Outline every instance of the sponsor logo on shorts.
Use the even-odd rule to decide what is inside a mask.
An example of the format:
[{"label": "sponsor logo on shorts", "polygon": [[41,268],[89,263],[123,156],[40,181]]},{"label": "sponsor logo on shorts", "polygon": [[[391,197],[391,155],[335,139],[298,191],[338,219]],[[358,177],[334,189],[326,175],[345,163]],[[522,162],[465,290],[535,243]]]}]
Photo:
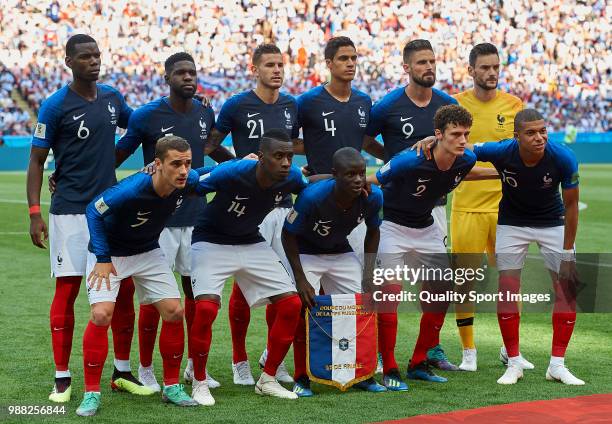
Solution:
[{"label": "sponsor logo on shorts", "polygon": [[62,254],[58,254],[57,259],[57,265],[60,266],[61,266],[63,262],[63,259],[61,255]]}]

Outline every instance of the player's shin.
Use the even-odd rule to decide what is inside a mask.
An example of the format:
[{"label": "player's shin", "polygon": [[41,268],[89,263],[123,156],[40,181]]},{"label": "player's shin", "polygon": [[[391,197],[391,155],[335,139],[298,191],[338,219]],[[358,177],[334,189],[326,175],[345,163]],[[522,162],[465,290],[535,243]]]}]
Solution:
[{"label": "player's shin", "polygon": [[184,330],[182,316],[181,319],[172,321],[163,320],[159,341],[159,348],[163,363],[163,378],[165,386],[170,386],[178,383],[181,362],[184,350]]},{"label": "player's shin", "polygon": [[565,280],[560,280],[553,283],[555,292],[555,302],[552,317],[553,333],[551,357],[564,357],[565,353],[573,332],[576,320],[576,298],[575,283]]},{"label": "player's shin", "polygon": [[[399,302],[391,301],[387,301],[377,307],[379,311],[377,315],[378,323],[378,349],[381,354],[383,363],[383,373],[387,375],[390,370],[398,368],[394,353],[396,342],[398,321],[397,316],[397,309]],[[401,293],[401,285],[397,284],[383,285],[381,291],[387,295]]]},{"label": "player's shin", "polygon": [[304,315],[305,311],[303,308],[300,313],[299,321],[296,330],[293,343],[294,357],[294,380],[297,380],[301,377],[307,376],[306,363],[306,336],[305,317]]},{"label": "player's shin", "polygon": [[114,364],[118,371],[125,372],[130,372],[130,367],[129,360],[135,320],[133,297],[135,289],[133,281],[130,277],[121,281],[120,289],[117,296],[111,325],[115,358]]},{"label": "player's shin", "polygon": [[96,325],[90,320],[83,335],[83,360],[85,392],[100,392],[100,381],[104,365],[108,352],[108,336],[107,334],[109,325]]},{"label": "player's shin", "polygon": [[264,368],[264,372],[270,376],[275,376],[278,366],[283,360],[290,346],[293,341],[302,305],[299,295],[295,294],[283,298],[273,303],[271,307],[275,309],[275,319],[271,329],[268,335],[268,344],[269,348],[268,355]]},{"label": "player's shin", "polygon": [[188,276],[181,276],[181,280],[183,289],[185,295],[184,304],[185,304],[184,311],[188,342],[188,358],[192,358],[191,352],[191,348],[190,329],[193,323],[194,318],[195,314],[195,302],[192,291],[191,286],[191,278]]},{"label": "player's shin", "polygon": [[248,328],[250,321],[250,308],[237,283],[234,281],[232,292],[229,301],[228,310],[232,341],[233,364],[248,360],[246,349],[246,337]]},{"label": "player's shin", "polygon": [[497,309],[498,321],[503,340],[507,351],[508,357],[511,358],[519,356],[519,336],[520,316],[517,302],[507,298],[509,293],[515,295],[519,293],[520,289],[520,279],[514,276],[505,274],[502,272],[499,279],[499,291],[501,295],[497,305]]},{"label": "player's shin", "polygon": [[439,337],[440,331],[444,322],[445,313],[435,312],[423,312],[420,322],[420,329],[419,333],[411,361],[412,366],[427,360],[427,351],[435,346],[439,345]]},{"label": "player's shin", "polygon": [[218,313],[219,305],[216,301],[208,300],[195,300],[196,308],[194,320],[191,328],[192,352],[193,356],[194,376],[195,380],[202,381],[206,379],[206,365],[212,338],[212,325]]},{"label": "player's shin", "polygon": [[80,288],[81,276],[71,276],[69,277],[58,277],[56,280],[56,287],[54,296],[50,310],[50,327],[55,366],[56,366],[56,377],[70,377],[69,370],[69,362],[72,345],[74,326],[74,304]]},{"label": "player's shin", "polygon": [[152,364],[152,359],[160,316],[154,305],[150,304],[141,304],[139,310],[138,331],[139,345],[140,363],[142,367],[150,367]]}]

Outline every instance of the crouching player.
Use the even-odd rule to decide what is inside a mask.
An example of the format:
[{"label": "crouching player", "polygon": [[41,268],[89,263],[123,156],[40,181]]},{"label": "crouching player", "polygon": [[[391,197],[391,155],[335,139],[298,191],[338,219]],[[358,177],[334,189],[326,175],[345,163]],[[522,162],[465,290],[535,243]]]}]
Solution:
[{"label": "crouching player", "polygon": [[[438,141],[432,152],[432,159],[428,160],[411,150],[405,150],[394,157],[374,175],[368,177],[369,182],[383,185],[384,203],[378,258],[381,267],[387,269],[404,268],[445,269],[450,267],[444,241],[444,235],[434,223],[432,211],[440,197],[449,193],[464,179],[479,179],[498,178],[496,171],[485,167],[472,170],[476,161],[475,154],[465,149],[472,122],[472,118],[468,111],[458,105],[448,105],[439,108],[434,117],[435,136]],[[435,375],[431,370],[427,355],[428,350],[439,344],[439,336],[449,302],[438,302],[432,306],[424,305],[419,334],[407,374],[408,378],[436,382],[447,382],[446,378]],[[384,377],[383,381],[388,390],[401,391],[408,390],[408,386],[402,381],[394,354],[397,331],[397,303],[387,302],[379,308],[379,350],[383,356]],[[399,293],[401,286],[398,281],[388,281],[380,289],[385,294]],[[424,281],[423,289],[443,292],[446,285],[439,281]],[[453,365],[449,370],[459,369]]]},{"label": "crouching player", "polygon": [[100,381],[108,349],[107,331],[113,315],[117,295],[122,279],[132,276],[141,304],[154,304],[163,319],[159,345],[163,363],[164,384],[162,399],[180,406],[193,406],[198,404],[186,394],[179,382],[179,373],[184,347],[183,310],[175,278],[165,259],[159,246],[158,239],[168,220],[189,190],[195,188],[199,177],[197,171],[191,170],[191,152],[189,144],[181,137],[167,136],[157,141],[155,155],[156,172],[153,176],[142,173],[132,175],[99,195],[87,206],[86,213],[90,236],[88,263],[88,296],[91,307],[91,317],[83,337],[83,357],[85,380],[85,396],[76,413],[82,416],[94,416],[100,405]]},{"label": "crouching player", "polygon": [[268,353],[262,374],[255,386],[255,393],[289,399],[297,399],[297,395],[281,386],[275,377],[279,365],[285,356],[293,340],[301,308],[301,301],[295,290],[291,277],[278,256],[260,234],[258,228],[268,213],[290,193],[299,193],[309,183],[298,168],[292,165],[293,145],[285,130],[272,129],[265,132],[260,139],[258,161],[246,160],[227,162],[218,166],[209,174],[202,176],[199,188],[205,192],[216,192],[214,199],[207,205],[194,230],[192,240],[192,287],[196,302],[196,311],[191,333],[194,374],[192,397],[200,404],[210,406],[215,403],[206,381],[205,369],[212,338],[212,325],[217,315],[225,281],[233,275],[250,307],[271,303],[270,310],[271,325],[267,345]]},{"label": "crouching player", "polygon": [[[358,293],[362,291],[362,277],[372,274],[379,242],[380,210],[382,206],[382,191],[374,186],[369,196],[364,195],[366,163],[358,151],[351,147],[343,147],[333,154],[332,172],[334,177],[308,186],[299,196],[293,209],[287,217],[283,228],[282,242],[296,281],[296,287],[305,307],[313,307],[314,297],[322,287],[326,294]],[[295,384],[293,391],[300,397],[313,396],[306,370],[306,335],[304,311],[302,311],[294,340]],[[363,221],[367,227],[364,241],[365,271],[346,237]],[[374,392],[387,391],[384,387],[378,384],[372,378],[357,384],[358,388]]]},{"label": "crouching player", "polygon": [[[561,144],[548,141],[546,123],[542,115],[533,109],[526,109],[517,113],[514,122],[514,138],[494,143],[483,143],[474,145],[474,152],[479,160],[491,162],[500,173],[502,182],[502,199],[500,203],[495,249],[499,275],[499,292],[519,294],[521,273],[530,242],[537,242],[552,277],[555,294],[555,302],[552,316],[553,330],[551,359],[546,374],[547,380],[557,380],[569,385],[584,385],[584,381],[575,377],[564,365],[564,356],[576,322],[575,301],[575,253],[574,246],[578,221],[579,178],[577,161],[572,151]],[[508,356],[508,368],[498,380],[498,384],[514,384],[524,375],[519,350],[519,330],[520,316],[517,303],[506,298],[498,303],[498,321]],[[559,184],[562,190],[562,197],[559,192]]]}]

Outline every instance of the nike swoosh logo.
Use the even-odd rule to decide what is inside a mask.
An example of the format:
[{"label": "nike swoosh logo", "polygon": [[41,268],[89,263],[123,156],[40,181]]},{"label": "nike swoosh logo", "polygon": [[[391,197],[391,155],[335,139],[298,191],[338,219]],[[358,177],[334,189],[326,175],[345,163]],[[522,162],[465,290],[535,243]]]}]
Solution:
[{"label": "nike swoosh logo", "polygon": [[332,112],[322,112],[322,116],[325,116],[335,113],[335,111],[330,111]]},{"label": "nike swoosh logo", "polygon": [[509,171],[506,169],[505,168],[503,172],[509,174],[515,174],[517,173]]},{"label": "nike swoosh logo", "polygon": [[575,321],[567,321],[566,324],[570,325],[575,323],[577,321],[573,320]]},{"label": "nike swoosh logo", "polygon": [[235,200],[245,200],[250,198],[248,197],[241,197],[237,196],[236,195]]},{"label": "nike swoosh logo", "polygon": [[403,122],[407,121],[408,120],[412,119],[412,117],[405,118],[401,117],[400,116],[400,121]]},{"label": "nike swoosh logo", "polygon": [[67,328],[68,327],[55,327],[54,326],[53,331],[60,331]]},{"label": "nike swoosh logo", "polygon": [[424,179],[418,178],[418,181],[419,183],[426,182],[430,181],[432,179]]},{"label": "nike swoosh logo", "polygon": [[173,126],[166,128],[162,127],[161,130],[161,132],[166,132],[175,127]]},{"label": "nike swoosh logo", "polygon": [[101,365],[99,364],[94,364],[88,363],[87,366],[90,367],[97,367]]},{"label": "nike swoosh logo", "polygon": [[138,211],[137,214],[138,216],[142,216],[147,215],[151,213],[151,211],[147,212],[142,212]]},{"label": "nike swoosh logo", "polygon": [[502,316],[501,318],[502,320],[506,320],[512,318],[512,316]]},{"label": "nike swoosh logo", "polygon": [[76,116],[77,115],[73,115],[73,120],[75,120],[75,121],[79,119],[85,115],[87,113],[83,113],[83,114]]},{"label": "nike swoosh logo", "polygon": [[333,220],[324,221],[320,220],[319,223],[324,224],[333,222],[331,221]]},{"label": "nike swoosh logo", "polygon": [[173,355],[173,358],[176,359],[180,358],[184,355],[180,354],[178,355]]},{"label": "nike swoosh logo", "polygon": [[260,114],[261,113],[247,113],[247,117],[250,118]]}]

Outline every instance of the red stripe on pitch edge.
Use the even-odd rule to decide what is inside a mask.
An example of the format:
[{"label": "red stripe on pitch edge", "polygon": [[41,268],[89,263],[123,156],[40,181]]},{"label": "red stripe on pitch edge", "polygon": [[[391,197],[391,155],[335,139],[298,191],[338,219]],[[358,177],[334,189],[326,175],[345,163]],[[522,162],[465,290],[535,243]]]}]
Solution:
[{"label": "red stripe on pitch edge", "polygon": [[[358,334],[356,341],[356,363],[363,366],[356,369],[355,378],[358,379],[367,376],[375,371],[376,365],[376,319],[370,314],[360,314],[356,316],[356,334]],[[356,304],[362,305],[362,298],[361,294],[356,294]],[[365,330],[363,328],[367,326]]]}]

